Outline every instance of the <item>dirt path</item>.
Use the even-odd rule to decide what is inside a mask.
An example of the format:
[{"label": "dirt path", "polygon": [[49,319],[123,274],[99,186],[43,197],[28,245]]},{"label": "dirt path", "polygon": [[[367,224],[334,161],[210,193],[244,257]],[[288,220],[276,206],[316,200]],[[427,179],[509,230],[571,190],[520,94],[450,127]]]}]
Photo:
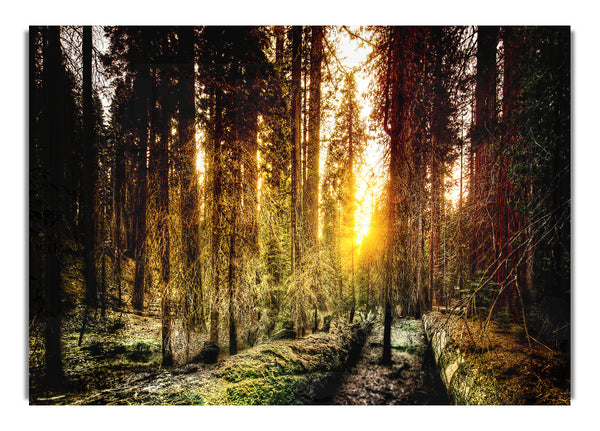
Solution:
[{"label": "dirt path", "polygon": [[429,352],[421,320],[407,319],[397,319],[392,328],[392,365],[384,366],[379,363],[382,355],[383,325],[377,322],[374,326],[355,365],[343,374],[335,396],[322,400],[318,404],[349,405],[369,405],[446,404],[450,403],[433,362],[430,351]]}]

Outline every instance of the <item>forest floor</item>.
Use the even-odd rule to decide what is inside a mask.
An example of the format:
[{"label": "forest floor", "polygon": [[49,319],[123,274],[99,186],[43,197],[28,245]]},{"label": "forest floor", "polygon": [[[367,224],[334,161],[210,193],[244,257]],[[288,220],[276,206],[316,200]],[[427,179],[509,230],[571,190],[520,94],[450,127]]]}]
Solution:
[{"label": "forest floor", "polygon": [[[115,311],[116,292],[110,291],[105,317],[100,317],[98,312],[90,315],[79,345],[84,312],[83,299],[74,294],[82,291],[79,264],[64,274],[66,293],[65,316],[62,327],[63,364],[68,386],[59,391],[47,391],[43,383],[44,354],[43,337],[43,323],[34,320],[30,326],[29,349],[29,404],[200,404],[255,403],[301,403],[347,405],[416,404],[450,404],[428,345],[421,320],[397,318],[392,328],[392,365],[381,365],[383,330],[381,318],[374,321],[368,334],[360,337],[362,351],[349,354],[359,340],[347,329],[352,325],[342,325],[327,333],[314,334],[294,341],[263,343],[232,357],[222,348],[218,364],[188,364],[169,369],[161,368],[161,324],[158,312],[159,297],[154,292],[145,314],[135,313],[128,304],[133,275],[131,263],[126,267],[123,294],[124,310]],[[507,403],[565,404],[570,400],[570,385],[569,366],[565,356],[538,344],[527,346],[516,336],[518,327],[511,331],[497,327],[486,337],[490,341],[486,349],[469,348],[467,331],[456,326],[454,336],[464,351],[479,351],[480,360],[493,369],[495,379],[511,393]],[[207,334],[193,332],[185,344],[190,348],[178,361],[182,365],[199,353]],[[224,378],[223,369],[239,367],[247,375],[246,382]],[[273,398],[261,392],[265,386],[281,391],[284,384],[294,388]],[[268,360],[260,364],[262,375],[253,375],[252,368],[261,357]],[[180,329],[176,338],[183,339]],[[299,396],[298,387],[305,395]]]},{"label": "forest floor", "polygon": [[[159,321],[134,314],[120,317],[127,322],[113,334],[91,334],[87,336],[88,341],[77,347],[77,340],[70,341],[76,333],[65,334],[64,365],[70,387],[58,392],[43,391],[37,379],[31,380],[30,403],[49,405],[136,405],[143,404],[158,405],[291,404],[308,404],[322,393],[329,394],[330,383],[336,379],[336,371],[341,370],[363,343],[370,325],[367,321],[350,325],[342,319],[333,323],[330,331],[318,333],[294,340],[283,340],[264,343],[232,356],[222,351],[216,364],[187,363],[178,367],[164,368],[160,366]],[[148,339],[139,338],[143,333]],[[30,378],[35,370],[30,369]]]},{"label": "forest floor", "polygon": [[445,388],[440,378],[427,343],[422,322],[411,318],[399,318],[393,323],[391,336],[392,360],[391,365],[381,365],[383,346],[383,322],[376,322],[364,345],[358,361],[343,376],[334,396],[325,400],[321,400],[320,404],[345,405],[430,405],[450,404]]},{"label": "forest floor", "polygon": [[[250,399],[251,403],[293,404],[302,403],[325,405],[424,405],[451,404],[434,363],[421,320],[402,318],[395,320],[392,330],[392,365],[381,365],[383,326],[379,319],[374,322],[361,350],[350,356],[340,368],[341,359],[333,358],[337,365],[331,370],[322,367],[320,356],[329,355],[326,361],[331,361],[329,334],[321,333],[292,341],[263,343],[232,357],[222,350],[217,364],[188,364],[169,369],[161,368],[160,323],[159,318],[127,312],[119,313],[108,310],[106,317],[89,326],[79,347],[78,343],[81,327],[77,319],[67,320],[63,326],[63,355],[64,367],[69,386],[58,392],[45,391],[42,382],[43,354],[39,348],[42,332],[40,327],[30,335],[30,404],[229,404],[232,400],[225,394],[245,382],[223,379],[224,371],[233,364],[243,364],[245,374],[256,374],[251,369],[264,352],[268,356],[270,369],[258,377],[270,377],[289,369],[273,380],[252,379],[252,391],[264,384],[280,388],[285,384],[298,386],[297,376],[317,384],[309,388],[310,396],[294,397],[295,389],[281,398]],[[567,364],[555,354],[537,349],[530,350],[507,332],[498,331],[491,332],[494,348],[481,351],[479,359],[494,370],[495,379],[510,395],[509,404],[568,404],[570,396]],[[193,334],[190,357],[198,353],[203,341],[202,334]],[[453,335],[462,339],[461,346],[473,354],[464,332]],[[298,360],[301,350],[308,354]],[[302,363],[300,373],[296,373],[298,363]],[[236,398],[237,402],[244,403],[244,398]]]},{"label": "forest floor", "polygon": [[[169,369],[160,367],[160,319],[129,313],[117,314],[109,311],[103,325],[97,325],[84,336],[82,344],[78,346],[80,326],[66,324],[63,329],[64,367],[70,386],[61,392],[49,392],[42,389],[39,376],[41,372],[35,365],[30,369],[30,404],[229,404],[232,398],[226,395],[234,388],[251,381],[253,386],[261,385],[273,392],[273,380],[252,380],[234,381],[235,385],[223,377],[232,366],[240,364],[247,369],[250,363],[257,368],[264,367],[255,359],[274,354],[277,366],[265,374],[286,374],[277,376],[275,388],[287,383],[291,389],[278,398],[249,399],[249,403],[260,403],[266,400],[274,404],[283,403],[287,404],[304,403],[335,405],[430,404],[450,404],[427,345],[421,321],[413,319],[397,319],[392,328],[392,365],[380,365],[383,331],[382,321],[375,322],[360,351],[348,357],[347,348],[339,350],[347,355],[338,360],[332,353],[331,337],[350,325],[344,324],[333,329],[330,334],[320,333],[292,341],[264,343],[231,358],[225,351],[220,354],[218,363],[209,365],[192,363]],[[328,361],[338,364],[330,370],[323,364]],[[202,339],[194,339],[195,352],[201,345]],[[297,380],[298,376],[306,379],[310,387]],[[290,356],[284,356],[289,346],[294,353]],[[298,373],[295,363],[303,363]],[[291,369],[290,373],[281,371],[281,367]],[[309,353],[298,359],[302,352]],[[296,390],[300,385],[304,392]],[[35,351],[33,343],[30,348]]]}]

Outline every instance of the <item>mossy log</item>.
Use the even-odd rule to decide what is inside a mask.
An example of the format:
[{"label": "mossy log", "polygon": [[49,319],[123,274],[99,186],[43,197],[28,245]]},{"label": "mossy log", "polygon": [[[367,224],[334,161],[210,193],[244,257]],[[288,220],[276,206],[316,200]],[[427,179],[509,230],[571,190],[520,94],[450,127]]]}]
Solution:
[{"label": "mossy log", "polygon": [[464,333],[461,323],[451,316],[442,314],[437,311],[423,315],[422,319],[426,333],[431,345],[433,354],[440,373],[441,378],[447,389],[448,394],[456,405],[493,405],[506,404],[498,384],[489,370],[482,364],[461,345],[461,340],[455,335]]},{"label": "mossy log", "polygon": [[294,328],[294,323],[290,321],[285,323],[282,329],[272,335],[268,340],[269,342],[274,341],[286,339],[296,339],[296,332]]},{"label": "mossy log", "polygon": [[150,404],[273,405],[308,404],[316,400],[331,396],[341,372],[351,359],[358,355],[370,328],[372,322],[361,322],[350,325],[343,321],[332,322],[330,332],[313,334],[303,339],[274,341],[260,345],[211,365],[188,364],[144,379],[124,387],[110,389],[78,400],[73,400],[73,404]]},{"label": "mossy log", "polygon": [[347,362],[358,353],[365,340],[370,326],[366,323],[347,324],[343,322],[336,322],[328,333],[318,333],[299,340],[281,340],[261,345],[226,360],[214,375],[227,382],[227,404],[304,404],[312,402],[317,396],[326,396],[337,371],[341,371]]}]

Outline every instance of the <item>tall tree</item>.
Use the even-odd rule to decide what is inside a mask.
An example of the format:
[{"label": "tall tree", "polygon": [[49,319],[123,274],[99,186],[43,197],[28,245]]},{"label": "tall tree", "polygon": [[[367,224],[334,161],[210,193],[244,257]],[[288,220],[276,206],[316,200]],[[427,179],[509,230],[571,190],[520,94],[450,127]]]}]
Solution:
[{"label": "tall tree", "polygon": [[416,249],[418,235],[414,232],[416,228],[413,215],[418,201],[415,193],[411,193],[411,181],[419,181],[422,175],[417,164],[419,154],[416,147],[419,141],[415,139],[411,124],[413,107],[410,102],[417,99],[418,86],[415,80],[416,72],[422,63],[421,49],[417,50],[419,40],[423,38],[422,29],[407,27],[394,27],[380,31],[379,38],[378,61],[377,66],[380,71],[380,78],[378,84],[378,116],[389,139],[389,175],[387,195],[387,234],[385,250],[386,260],[386,276],[384,292],[384,333],[382,363],[391,362],[391,336],[392,308],[395,296],[400,299],[400,306],[403,312],[409,314],[417,313],[419,308],[419,292],[412,288],[412,277],[416,277],[416,268],[412,268],[412,250]]},{"label": "tall tree", "polygon": [[[169,71],[163,71],[163,82],[159,82],[155,79],[154,85],[160,85],[163,90],[159,102],[160,110],[158,124],[152,126],[158,129],[158,141],[155,155],[158,174],[158,192],[157,225],[159,240],[160,264],[161,269],[160,276],[162,334],[162,366],[173,366],[174,360],[172,329],[173,311],[170,260],[171,255],[170,214],[169,152],[171,132],[171,117],[170,112],[174,112],[174,103],[170,102],[168,95],[169,81]],[[153,111],[156,110],[156,104],[152,103]]]},{"label": "tall tree", "polygon": [[134,203],[135,255],[135,271],[132,301],[132,306],[139,311],[143,310],[144,305],[147,251],[147,199],[148,189],[147,156],[149,141],[149,109],[152,84],[148,60],[140,58],[137,67],[133,90],[133,114],[135,126],[136,147],[134,153],[136,162],[135,171],[135,199]]},{"label": "tall tree", "polygon": [[60,27],[52,26],[45,30],[45,39],[43,51],[43,103],[46,108],[42,121],[42,147],[47,149],[43,154],[43,162],[47,172],[47,184],[45,196],[44,221],[46,241],[44,279],[45,346],[46,382],[50,388],[57,388],[66,382],[62,362],[61,333],[61,319],[62,315],[61,296],[62,291],[60,276],[62,266],[60,236],[62,228],[60,187],[63,182],[62,160],[67,134],[65,112],[67,88],[60,37]]},{"label": "tall tree", "polygon": [[182,225],[183,262],[186,273],[186,304],[187,326],[190,326],[194,313],[199,322],[203,322],[203,313],[202,274],[199,257],[200,222],[199,205],[199,183],[196,168],[196,160],[197,154],[195,137],[195,121],[196,117],[195,98],[195,72],[194,27],[181,27],[178,29],[179,57],[178,87],[179,109],[178,125],[179,149],[181,161],[181,188],[180,209]]},{"label": "tall tree", "polygon": [[126,175],[128,170],[130,149],[132,148],[131,107],[131,88],[125,80],[118,78],[115,87],[115,93],[110,108],[110,118],[108,127],[110,140],[112,148],[111,180],[112,198],[113,261],[113,279],[117,289],[117,305],[120,310],[123,305],[122,265],[123,251],[127,249],[128,199]]},{"label": "tall tree", "polygon": [[318,220],[319,210],[318,200],[319,180],[320,129],[321,109],[321,72],[323,53],[323,40],[324,28],[320,26],[313,26],[311,30],[310,73],[310,97],[307,154],[306,158],[307,166],[306,184],[304,186],[304,202],[306,230],[306,237],[307,249],[317,246],[319,226]]},{"label": "tall tree", "polygon": [[300,261],[301,239],[299,235],[299,216],[301,216],[301,208],[299,195],[301,191],[300,187],[301,159],[300,155],[301,147],[301,60],[302,26],[293,26],[291,30],[292,48],[292,71],[291,94],[290,110],[291,124],[291,152],[290,156],[291,162],[291,204],[290,208],[291,214],[291,253],[292,271],[297,267]]},{"label": "tall tree", "polygon": [[97,184],[96,162],[96,146],[94,134],[94,120],[92,86],[92,26],[84,26],[83,31],[83,125],[82,137],[83,181],[81,219],[83,225],[85,277],[86,289],[86,306],[95,308],[98,303],[96,257],[97,217],[95,209]]},{"label": "tall tree", "polygon": [[496,60],[498,27],[479,26],[477,32],[477,63],[475,97],[475,125],[472,131],[473,175],[470,182],[471,190],[470,197],[473,214],[472,220],[471,269],[474,275],[479,271],[485,274],[493,262],[494,254],[493,230],[495,209],[495,193],[492,169],[492,150],[496,124],[496,81],[497,77]]}]

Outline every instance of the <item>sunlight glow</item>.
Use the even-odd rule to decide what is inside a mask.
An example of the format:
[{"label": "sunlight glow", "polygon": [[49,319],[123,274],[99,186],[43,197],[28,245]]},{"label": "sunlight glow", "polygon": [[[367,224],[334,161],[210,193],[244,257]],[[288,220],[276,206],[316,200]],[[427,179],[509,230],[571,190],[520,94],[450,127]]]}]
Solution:
[{"label": "sunlight glow", "polygon": [[[372,172],[381,158],[377,145],[373,140],[368,138],[363,165],[355,165],[356,185],[355,197],[356,205],[354,230],[355,234],[355,243],[360,246],[369,231],[373,209],[374,195],[377,195],[376,184]],[[363,65],[363,61],[367,58],[371,48],[362,46],[344,30],[339,31],[340,51],[339,58],[346,68],[356,68],[360,71],[356,75],[356,80],[358,93],[357,98],[362,102],[361,117],[365,119],[369,118],[372,108],[370,99],[366,96],[368,89],[369,78]],[[357,28],[349,27],[353,31],[358,31]]]}]

